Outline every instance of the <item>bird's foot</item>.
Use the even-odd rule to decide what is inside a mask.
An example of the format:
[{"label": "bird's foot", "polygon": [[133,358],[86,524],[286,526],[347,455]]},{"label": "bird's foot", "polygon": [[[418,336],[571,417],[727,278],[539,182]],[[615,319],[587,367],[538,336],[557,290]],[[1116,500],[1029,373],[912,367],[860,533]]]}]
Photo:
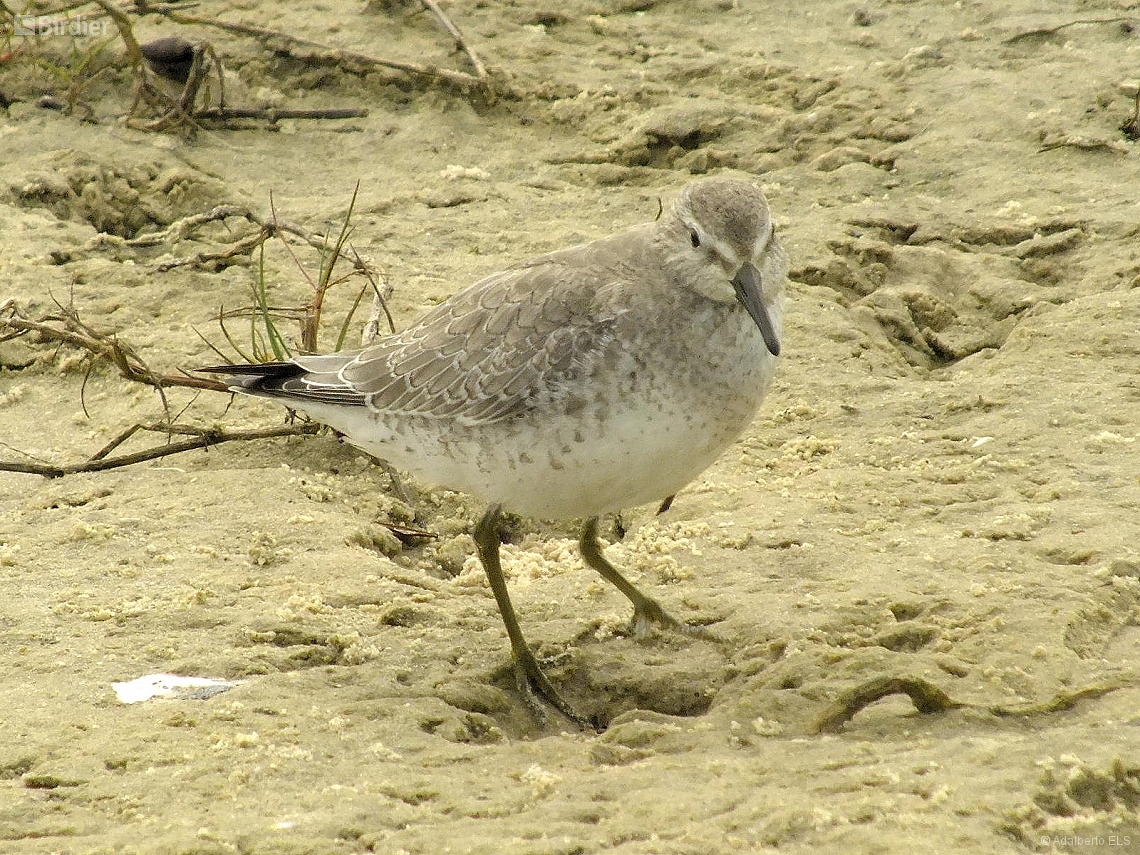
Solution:
[{"label": "bird's foot", "polygon": [[671,616],[656,600],[642,595],[642,599],[635,604],[634,614],[630,626],[631,634],[640,637],[649,633],[652,626],[694,638],[718,642],[718,637],[706,627],[682,622]]},{"label": "bird's foot", "polygon": [[524,648],[525,652],[515,651],[515,666],[516,686],[525,704],[532,715],[540,725],[545,725],[548,719],[548,707],[552,707],[583,730],[597,731],[599,727],[588,718],[577,712],[560,694],[542,670],[536,658],[528,648]]}]

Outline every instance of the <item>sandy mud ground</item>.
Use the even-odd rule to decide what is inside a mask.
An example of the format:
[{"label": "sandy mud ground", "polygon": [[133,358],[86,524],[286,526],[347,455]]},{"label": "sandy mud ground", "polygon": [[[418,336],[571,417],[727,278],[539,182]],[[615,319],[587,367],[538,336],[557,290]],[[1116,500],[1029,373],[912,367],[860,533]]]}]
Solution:
[{"label": "sandy mud ground", "polygon": [[[1140,5],[1135,0],[839,2],[520,0],[445,5],[493,73],[498,99],[325,56],[303,60],[261,39],[149,17],[134,23],[140,41],[173,34],[210,42],[228,70],[227,97],[237,107],[368,108],[367,118],[206,128],[193,139],[126,125],[132,84],[115,38],[83,75],[90,35],[8,39],[0,74],[0,297],[36,318],[69,301],[87,325],[116,333],[159,373],[217,362],[198,333],[225,348],[216,313],[249,304],[258,255],[171,265],[230,247],[253,229],[240,215],[147,244],[129,240],[224,203],[335,235],[359,180],[352,244],[391,284],[397,325],[505,263],[645,221],[695,173],[751,174],[763,183],[793,262],[784,355],[776,384],[751,430],[660,518],[644,507],[605,524],[610,556],[683,619],[712,626],[722,642],[626,634],[629,605],[575,559],[572,527],[519,519],[504,554],[524,626],[566,696],[609,728],[600,735],[532,721],[513,689],[505,634],[466,534],[482,509],[469,498],[412,484],[413,511],[436,538],[404,547],[386,525],[412,519],[384,471],[331,435],[233,443],[124,468],[55,479],[0,473],[0,851],[26,853],[875,853],[1140,852],[1140,230],[1138,146],[1124,131],[1140,82]],[[67,464],[84,460],[129,425],[163,418],[159,396],[74,347],[29,336],[0,343],[0,460]],[[296,4],[206,1],[196,15],[266,27],[359,53],[473,70],[432,16],[400,2]],[[818,733],[818,719],[843,693],[883,677],[927,681],[959,706],[922,714],[904,694],[869,704],[834,732]],[[237,429],[282,424],[273,405],[172,389],[166,398],[181,423]],[[209,698],[121,704],[111,684],[163,672],[243,682]],[[275,305],[304,303],[318,255],[297,240],[268,245],[264,272]],[[330,348],[358,282],[333,289],[320,345]],[[35,106],[44,93],[77,103],[72,115]],[[117,454],[163,441],[136,435]]]}]

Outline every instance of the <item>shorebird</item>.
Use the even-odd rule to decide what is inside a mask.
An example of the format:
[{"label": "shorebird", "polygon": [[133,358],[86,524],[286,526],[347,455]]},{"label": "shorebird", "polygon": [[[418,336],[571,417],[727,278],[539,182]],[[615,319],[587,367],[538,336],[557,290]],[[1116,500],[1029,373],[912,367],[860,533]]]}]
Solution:
[{"label": "shorebird", "polygon": [[234,391],[276,400],[336,429],[359,448],[423,479],[485,500],[489,507],[473,530],[475,544],[507,631],[522,695],[541,716],[539,696],[581,727],[588,724],[555,689],[526,642],[513,608],[500,562],[500,516],[503,510],[545,519],[585,518],[579,542],[582,559],[632,601],[634,630],[653,624],[686,631],[657,601],[639,591],[605,557],[597,532],[600,515],[670,497],[704,471],[749,425],[770,384],[781,347],[781,325],[787,262],[762,191],[750,181],[716,177],[689,183],[658,220],[605,238],[530,259],[488,276],[439,305],[402,333],[380,338],[367,347],[323,355],[299,355],[286,362],[218,366],[202,370],[235,375]]}]

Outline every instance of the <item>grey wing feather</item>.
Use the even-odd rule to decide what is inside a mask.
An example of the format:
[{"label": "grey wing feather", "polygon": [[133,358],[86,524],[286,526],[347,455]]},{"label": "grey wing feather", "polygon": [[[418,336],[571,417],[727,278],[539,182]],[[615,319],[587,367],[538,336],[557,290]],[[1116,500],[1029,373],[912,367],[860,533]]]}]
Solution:
[{"label": "grey wing feather", "polygon": [[617,311],[599,311],[595,298],[601,280],[591,276],[589,270],[575,269],[572,276],[560,262],[537,260],[529,266],[492,275],[432,310],[417,325],[357,352],[298,357],[295,361],[306,373],[287,382],[305,388],[292,390],[295,395],[346,404],[364,404],[374,411],[452,419],[469,424],[502,421],[527,411],[539,396],[557,394],[560,384],[585,370],[614,343]]}]

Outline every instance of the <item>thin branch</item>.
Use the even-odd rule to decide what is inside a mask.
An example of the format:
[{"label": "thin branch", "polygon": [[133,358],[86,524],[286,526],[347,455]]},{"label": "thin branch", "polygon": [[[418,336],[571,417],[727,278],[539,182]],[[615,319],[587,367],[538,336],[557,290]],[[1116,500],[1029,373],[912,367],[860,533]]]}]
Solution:
[{"label": "thin branch", "polygon": [[250,254],[265,242],[272,232],[264,228],[240,239],[229,247],[219,251],[202,251],[191,256],[169,259],[159,262],[154,266],[158,272],[166,272],[180,267],[189,266],[200,267]]},{"label": "thin branch", "polygon": [[487,78],[487,70],[461,32],[442,10],[434,0],[421,0],[422,4],[435,15],[456,41],[458,47],[466,54],[479,78],[483,79]]},{"label": "thin branch", "polygon": [[[33,462],[0,461],[0,471],[39,475],[50,479],[73,474],[109,470],[165,457],[192,450],[206,448],[230,441],[248,441],[277,437],[315,434],[321,427],[316,421],[265,428],[234,430],[222,428],[201,428],[163,423],[136,425],[120,433],[106,446],[89,459],[79,463],[61,465]],[[108,458],[107,454],[139,430],[188,435],[187,439]]]},{"label": "thin branch", "polygon": [[[163,110],[158,117],[141,125],[143,129],[157,131],[178,129],[192,136],[199,127],[195,110],[199,92],[213,71],[218,87],[218,109],[225,109],[224,69],[212,46],[206,42],[196,45],[174,38],[175,45],[170,45],[169,40],[157,40],[140,48],[147,63],[137,68],[139,83],[130,113],[132,118],[138,118],[139,107],[158,107]],[[156,75],[170,81],[183,83],[182,90],[175,98],[151,78]],[[169,60],[172,47],[177,53],[174,69],[163,67],[163,59]],[[181,68],[188,52],[190,58],[188,67]],[[180,79],[184,70],[185,80]]]},{"label": "thin branch", "polygon": [[145,62],[139,45],[133,34],[133,29],[126,14],[107,0],[94,0],[114,22],[126,49],[128,60],[132,67],[140,67]]},{"label": "thin branch", "polygon": [[1080,25],[1088,25],[1130,22],[1135,19],[1129,17],[1115,17],[1102,19],[1082,19],[1070,21],[1053,27],[1043,27],[1019,33],[1003,40],[1003,44],[1012,44],[1020,41],[1046,37],[1054,35],[1067,28]]},{"label": "thin branch", "polygon": [[1140,139],[1140,86],[1134,96],[1133,113],[1119,128],[1127,138],[1134,141]]},{"label": "thin branch", "polygon": [[21,311],[11,299],[0,308],[0,342],[33,332],[47,340],[71,345],[85,350],[94,356],[114,364],[125,379],[151,386],[161,393],[163,389],[174,386],[215,391],[227,391],[228,387],[219,381],[179,374],[158,374],[151,370],[130,345],[109,334],[100,332],[84,324],[73,310],[61,306],[60,314],[47,316],[40,320],[29,319]]},{"label": "thin branch", "polygon": [[908,694],[919,713],[927,714],[960,708],[967,705],[951,699],[944,691],[925,679],[910,677],[878,677],[844,692],[830,704],[817,718],[812,727],[812,733],[836,733],[862,709],[880,699],[895,694]]},{"label": "thin branch", "polygon": [[[320,251],[327,248],[328,236],[311,232],[292,222],[279,219],[272,212],[270,220],[266,221],[256,214],[240,206],[222,205],[204,213],[190,215],[177,220],[161,231],[147,233],[128,239],[106,234],[97,235],[83,248],[95,249],[102,245],[146,247],[186,240],[197,227],[232,217],[242,217],[257,226],[257,230],[240,238],[227,248],[216,251],[203,251],[190,256],[166,259],[155,264],[156,271],[163,272],[186,266],[200,267],[250,254],[270,237],[289,234],[299,238],[311,247]],[[366,261],[355,253],[352,260],[355,272],[368,273],[370,269]]]},{"label": "thin branch", "polygon": [[[362,332],[361,345],[367,347],[374,343],[376,339],[380,337],[380,318],[382,314],[386,320],[389,330],[393,335],[396,330],[394,320],[388,307],[385,292],[378,287],[375,282],[370,282],[373,290],[373,300],[369,316]],[[390,289],[385,289],[390,295]]]},{"label": "thin branch", "polygon": [[89,460],[101,460],[105,458],[114,450],[137,432],[145,427],[141,424],[135,424],[125,429],[118,434],[101,449],[92,456]]},{"label": "thin branch", "polygon": [[200,120],[209,120],[226,121],[236,119],[263,119],[272,124],[284,119],[312,119],[333,120],[368,117],[369,113],[368,109],[360,108],[298,109],[270,108],[208,108],[195,112],[194,118]]},{"label": "thin branch", "polygon": [[810,729],[814,733],[838,733],[860,710],[885,697],[896,694],[907,694],[919,713],[926,714],[945,712],[958,709],[969,709],[986,712],[996,717],[1014,717],[1025,718],[1067,711],[1084,701],[1099,698],[1123,688],[1134,686],[1134,679],[1124,678],[1061,693],[1043,702],[1012,706],[979,704],[955,701],[941,689],[924,679],[906,676],[875,677],[842,693],[819,714]]},{"label": "thin branch", "polygon": [[1130,153],[1129,145],[1119,140],[1108,140],[1083,137],[1075,135],[1052,134],[1044,139],[1038,149],[1038,154],[1062,148],[1072,148],[1085,151],[1106,151],[1126,155]]},{"label": "thin branch", "polygon": [[242,207],[231,205],[220,205],[207,212],[185,216],[175,221],[161,231],[145,233],[131,239],[124,240],[123,244],[127,246],[147,247],[165,243],[174,243],[186,239],[193,229],[212,222],[222,221],[231,217],[242,217],[260,226],[261,222],[253,213]]},{"label": "thin branch", "polygon": [[230,32],[275,41],[283,52],[301,59],[307,58],[295,52],[301,49],[317,52],[335,61],[356,62],[367,66],[388,68],[409,74],[446,81],[456,86],[478,90],[488,89],[487,78],[413,62],[385,59],[340,49],[315,41],[294,36],[284,32],[248,24],[180,13],[160,6],[153,6],[143,0],[136,0],[135,7],[140,14],[155,13],[181,24],[211,26]]}]

